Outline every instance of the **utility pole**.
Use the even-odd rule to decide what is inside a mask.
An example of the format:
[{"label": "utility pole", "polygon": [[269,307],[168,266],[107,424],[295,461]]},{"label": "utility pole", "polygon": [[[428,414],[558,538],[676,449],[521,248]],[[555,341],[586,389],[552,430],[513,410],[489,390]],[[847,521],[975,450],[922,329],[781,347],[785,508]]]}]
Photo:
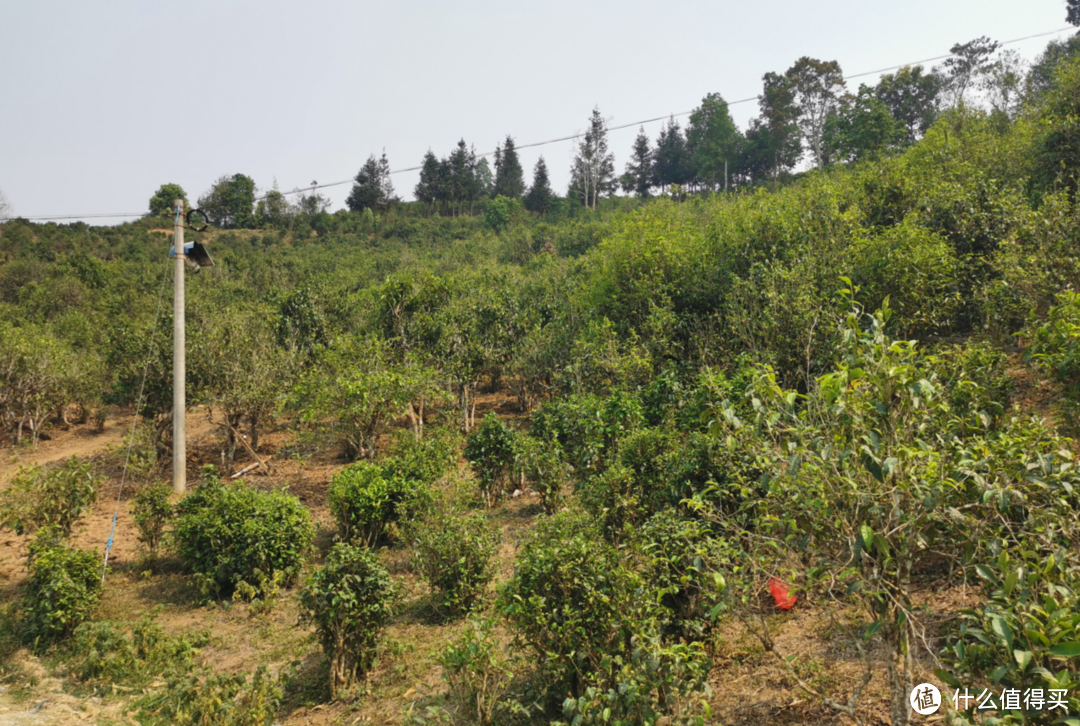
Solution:
[{"label": "utility pole", "polygon": [[183,200],[179,198],[176,202],[176,215],[174,225],[174,348],[173,435],[173,486],[175,494],[182,495],[186,493],[186,451],[185,428],[186,392],[185,369],[185,295],[184,272],[185,263],[184,244],[184,215]]}]

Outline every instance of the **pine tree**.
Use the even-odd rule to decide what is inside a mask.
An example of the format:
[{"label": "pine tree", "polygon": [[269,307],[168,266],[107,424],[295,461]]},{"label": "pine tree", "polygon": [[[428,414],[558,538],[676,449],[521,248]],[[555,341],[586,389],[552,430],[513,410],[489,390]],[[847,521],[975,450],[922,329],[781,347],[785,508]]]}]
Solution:
[{"label": "pine tree", "polygon": [[599,196],[609,196],[616,189],[616,182],[614,178],[614,157],[608,148],[606,123],[597,107],[593,111],[589,126],[580,145],[572,166],[569,193],[580,197],[587,208],[595,209]]},{"label": "pine tree", "polygon": [[664,128],[660,131],[653,156],[653,182],[664,189],[672,184],[685,185],[691,180],[691,171],[686,141],[679,124],[672,117]]},{"label": "pine tree", "polygon": [[351,211],[359,212],[365,209],[383,210],[400,201],[394,194],[394,190],[390,176],[390,168],[385,152],[378,159],[372,154],[355,177],[355,183],[345,203]]},{"label": "pine tree", "polygon": [[460,212],[460,204],[474,202],[482,195],[481,183],[476,174],[477,161],[474,148],[468,147],[462,138],[455,149],[446,161],[446,179],[445,183],[447,200],[458,206]]},{"label": "pine tree", "polygon": [[652,173],[653,153],[650,145],[650,141],[643,127],[641,127],[634,143],[631,159],[626,165],[625,172],[619,181],[624,191],[629,194],[635,194],[641,198],[649,198],[652,185]]},{"label": "pine tree", "polygon": [[549,181],[548,171],[544,159],[541,155],[534,168],[533,181],[524,202],[525,207],[530,211],[543,215],[550,209],[553,193]]},{"label": "pine tree", "polygon": [[440,162],[430,149],[424,156],[419,181],[415,189],[415,195],[418,200],[430,204],[440,198]]},{"label": "pine tree", "polygon": [[475,167],[475,174],[479,190],[479,197],[494,197],[494,178],[487,158],[483,157],[478,160]]},{"label": "pine tree", "polygon": [[495,161],[495,179],[493,196],[501,195],[508,198],[521,198],[525,192],[525,186],[523,176],[523,170],[515,148],[513,138],[507,135],[504,145],[496,148]]}]

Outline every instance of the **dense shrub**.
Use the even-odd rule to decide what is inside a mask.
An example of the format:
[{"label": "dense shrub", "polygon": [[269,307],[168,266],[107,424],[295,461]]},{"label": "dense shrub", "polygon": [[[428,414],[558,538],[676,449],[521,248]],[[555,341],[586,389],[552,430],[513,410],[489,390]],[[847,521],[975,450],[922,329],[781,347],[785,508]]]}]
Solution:
[{"label": "dense shrub", "polygon": [[457,464],[460,448],[460,436],[449,429],[436,429],[419,438],[410,432],[401,432],[393,443],[388,457],[380,463],[385,471],[402,476],[410,480],[422,483],[426,486],[431,486]]},{"label": "dense shrub", "polygon": [[338,543],[329,552],[325,566],[318,569],[310,576],[301,592],[300,601],[303,618],[315,626],[318,639],[330,662],[331,694],[335,699],[340,691],[352,685],[359,674],[368,670],[374,662],[378,637],[391,615],[394,591],[390,576],[367,547]]},{"label": "dense shrub", "polygon": [[282,693],[276,679],[272,678],[266,666],[258,667],[249,680],[245,674],[216,674],[206,669],[169,679],[163,691],[150,694],[137,701],[140,721],[157,726],[202,726],[210,724],[217,726],[270,726],[282,698]]},{"label": "dense shrub", "polygon": [[0,522],[15,530],[17,534],[32,533],[42,527],[55,524],[65,536],[70,533],[74,524],[91,506],[96,500],[100,478],[89,465],[72,458],[63,465],[46,470],[39,465],[34,465],[28,468],[20,468],[0,501]]},{"label": "dense shrub", "polygon": [[678,504],[678,500],[673,501],[668,472],[677,457],[678,441],[674,432],[662,429],[640,429],[626,436],[613,465],[585,481],[581,490],[581,500],[585,507],[596,516],[606,536],[614,542],[625,534],[627,528],[640,525],[659,508],[671,504]]},{"label": "dense shrub", "polygon": [[48,537],[51,541],[31,550],[29,565],[29,576],[21,610],[24,638],[36,648],[43,647],[69,635],[90,616],[99,599],[102,589],[102,563],[99,555],[95,552],[73,548],[55,541],[55,530],[43,530],[39,537]]},{"label": "dense shrub", "polygon": [[371,546],[397,533],[395,526],[398,520],[414,518],[425,508],[431,497],[429,486],[386,467],[365,462],[358,462],[342,470],[332,479],[328,494],[328,505],[338,524],[340,535],[345,541],[361,541]]},{"label": "dense shrub", "polygon": [[148,556],[152,560],[157,556],[159,547],[165,535],[165,529],[173,515],[173,508],[169,498],[173,489],[167,484],[159,482],[143,488],[134,497],[132,503],[132,517],[139,531],[139,541],[146,547]]},{"label": "dense shrub", "polygon": [[622,439],[643,425],[645,416],[644,408],[635,392],[619,389],[604,398],[590,394],[577,394],[566,396],[544,404],[534,417],[529,432],[537,440],[558,442],[566,461],[573,467],[575,475],[580,479],[588,477],[592,472],[600,470],[611,461]]},{"label": "dense shrub", "polygon": [[1047,320],[1035,329],[1030,347],[1027,352],[1028,360],[1033,361],[1053,375],[1062,383],[1067,396],[1073,401],[1080,401],[1080,294],[1066,291],[1058,295],[1058,304],[1050,309]]},{"label": "dense shrub", "polygon": [[252,585],[279,575],[279,581],[287,586],[297,579],[315,535],[309,512],[295,497],[284,492],[265,492],[249,488],[242,483],[223,485],[212,472],[206,481],[176,505],[176,519],[172,539],[173,547],[186,568],[201,579],[204,595],[211,596],[230,593],[242,582]]},{"label": "dense shrub", "polygon": [[665,627],[666,634],[689,641],[702,640],[710,631],[713,623],[724,608],[723,596],[727,585],[721,571],[730,565],[730,550],[722,539],[714,539],[707,525],[700,520],[681,517],[671,509],[658,512],[641,526],[636,542],[645,562],[644,575],[649,585],[656,593],[656,600],[667,610],[670,621]]},{"label": "dense shrub", "polygon": [[493,723],[496,712],[507,710],[508,704],[503,699],[513,676],[511,664],[494,632],[495,621],[491,619],[470,620],[459,638],[445,648],[438,658],[451,695],[461,706],[477,726],[487,726]]},{"label": "dense shrub", "polygon": [[962,347],[955,347],[940,357],[937,367],[939,379],[945,388],[952,414],[970,421],[975,428],[993,428],[1008,409],[1013,390],[1013,382],[1007,371],[1008,358],[1005,353],[985,343],[970,343]]},{"label": "dense shrub", "polygon": [[872,309],[876,309],[888,297],[890,306],[898,313],[891,321],[897,335],[919,335],[942,334],[949,332],[956,324],[963,298],[960,288],[961,265],[949,241],[906,220],[900,224],[868,239],[857,240],[850,250],[853,258],[851,279],[860,287],[860,298]]},{"label": "dense shrub", "polygon": [[92,685],[100,692],[111,691],[113,683],[136,689],[146,687],[155,677],[189,672],[195,667],[195,655],[210,641],[208,632],[192,636],[169,636],[155,620],[156,613],[146,613],[132,628],[129,636],[122,627],[108,621],[83,623],[75,631],[70,641],[68,667],[72,675],[81,682]]},{"label": "dense shrub", "polygon": [[481,599],[494,573],[491,567],[491,560],[500,539],[499,531],[487,522],[481,513],[457,514],[441,513],[416,527],[414,536],[415,566],[434,592],[436,607],[445,613],[456,615],[471,609]]},{"label": "dense shrub", "polygon": [[609,655],[621,653],[632,631],[630,600],[636,585],[633,575],[622,566],[617,552],[601,539],[589,516],[567,510],[551,517],[541,517],[518,559],[514,576],[500,593],[500,605],[520,644],[530,649],[543,669],[551,691],[564,693],[567,687],[579,696],[588,682]]},{"label": "dense shrub", "polygon": [[522,436],[519,442],[518,455],[518,465],[532,488],[540,497],[542,506],[546,514],[553,514],[562,507],[564,500],[564,490],[570,479],[569,466],[564,460],[557,440],[539,441],[529,436]]},{"label": "dense shrub", "polygon": [[[977,566],[989,598],[982,604],[962,610],[959,628],[951,637],[943,658],[952,670],[935,672],[949,685],[958,689],[978,678],[989,678],[992,682],[1024,691],[1030,688],[1063,690],[1069,712],[1080,710],[1080,698],[1075,691],[1080,685],[1080,622],[1076,563],[1070,553],[1059,552],[1059,558],[1051,554],[1048,562],[1031,551],[1029,560],[1012,561],[1007,552],[1002,551],[996,562]],[[1026,710],[1022,722],[1026,724],[1061,723],[1054,711]]]},{"label": "dense shrub", "polygon": [[484,417],[480,426],[471,433],[465,448],[465,456],[475,467],[479,476],[480,488],[489,506],[494,504],[500,497],[503,489],[509,481],[516,458],[517,444],[517,436],[513,430],[499,419],[495,414],[491,413]]},{"label": "dense shrub", "polygon": [[706,697],[712,693],[707,681],[711,660],[700,643],[665,643],[656,633],[649,635],[636,635],[632,637],[627,653],[608,656],[603,663],[604,670],[610,674],[605,683],[587,686],[578,698],[568,698],[563,702],[562,712],[567,721],[553,721],[554,726],[605,726],[609,724],[667,724],[682,726],[704,726],[712,714]]}]

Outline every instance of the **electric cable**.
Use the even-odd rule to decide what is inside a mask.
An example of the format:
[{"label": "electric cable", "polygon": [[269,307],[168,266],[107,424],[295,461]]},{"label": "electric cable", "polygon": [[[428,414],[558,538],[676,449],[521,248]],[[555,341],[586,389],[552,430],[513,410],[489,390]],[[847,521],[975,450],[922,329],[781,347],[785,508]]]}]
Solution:
[{"label": "electric cable", "polygon": [[[19,217],[29,221],[48,221],[70,219],[141,217],[147,213],[118,213],[113,214],[58,215],[48,216]],[[845,81],[898,69],[909,66],[915,66],[952,57],[953,53],[900,64],[876,70],[844,76]],[[684,111],[608,127],[606,131],[614,131],[661,121],[666,119],[691,115],[692,111]],[[356,178],[350,178],[323,184],[317,184],[278,193],[285,196],[353,183]],[[581,132],[548,140],[515,145],[515,149],[533,148],[576,139],[585,135]],[[1001,42],[1000,47],[1032,39],[1074,30],[1072,26],[1051,31],[1047,31]],[[761,96],[756,96],[725,102],[728,107],[759,100]],[[420,170],[423,166],[413,166],[389,171],[391,175]],[[490,150],[476,155],[478,159],[492,156],[495,152]],[[255,198],[255,202],[265,200],[269,193]]]},{"label": "electric cable", "polygon": [[[104,583],[107,572],[107,567],[112,547],[122,494],[126,480],[140,412],[143,403],[145,387],[149,366],[155,352],[157,332],[170,265],[166,264],[162,277],[162,281],[157,301],[154,322],[151,332],[150,345],[144,366],[137,399],[120,482],[118,487],[117,498],[109,536],[106,544],[103,562],[102,583]],[[179,220],[179,210],[177,216],[177,224]]]}]

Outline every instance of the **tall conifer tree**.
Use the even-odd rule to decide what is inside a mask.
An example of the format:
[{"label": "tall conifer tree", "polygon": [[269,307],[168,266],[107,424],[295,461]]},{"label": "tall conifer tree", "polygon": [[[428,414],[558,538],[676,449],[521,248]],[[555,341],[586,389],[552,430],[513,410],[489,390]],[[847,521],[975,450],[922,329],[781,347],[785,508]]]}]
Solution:
[{"label": "tall conifer tree", "polygon": [[440,172],[440,166],[439,161],[430,148],[424,157],[420,173],[419,181],[415,189],[415,195],[418,200],[430,204],[439,198]]},{"label": "tall conifer tree", "polygon": [[519,198],[525,194],[525,186],[522,167],[514,146],[514,141],[512,137],[507,135],[504,145],[497,147],[495,158],[495,169],[494,196],[500,195],[509,198]]},{"label": "tall conifer tree", "polygon": [[653,155],[649,139],[643,127],[641,127],[634,143],[631,159],[626,165],[624,173],[620,179],[620,183],[624,191],[629,194],[634,194],[641,198],[649,198],[652,185],[652,173]]},{"label": "tall conifer tree", "polygon": [[660,131],[653,156],[653,182],[660,187],[667,187],[672,184],[685,185],[689,183],[692,177],[689,156],[686,141],[678,122],[672,117],[664,128]]},{"label": "tall conifer tree", "polygon": [[394,190],[390,176],[390,167],[384,150],[381,159],[372,154],[355,177],[355,182],[346,202],[349,209],[358,212],[368,208],[375,210],[382,210],[400,201],[394,194]]},{"label": "tall conifer tree", "polygon": [[540,156],[534,168],[533,181],[524,202],[525,207],[531,211],[543,215],[550,209],[553,193],[550,186],[548,172],[544,158]]},{"label": "tall conifer tree", "polygon": [[580,144],[571,169],[570,193],[579,196],[587,208],[595,209],[599,196],[610,196],[616,188],[616,181],[614,177],[614,156],[608,148],[606,122],[601,115],[598,108],[594,108],[588,128]]}]

